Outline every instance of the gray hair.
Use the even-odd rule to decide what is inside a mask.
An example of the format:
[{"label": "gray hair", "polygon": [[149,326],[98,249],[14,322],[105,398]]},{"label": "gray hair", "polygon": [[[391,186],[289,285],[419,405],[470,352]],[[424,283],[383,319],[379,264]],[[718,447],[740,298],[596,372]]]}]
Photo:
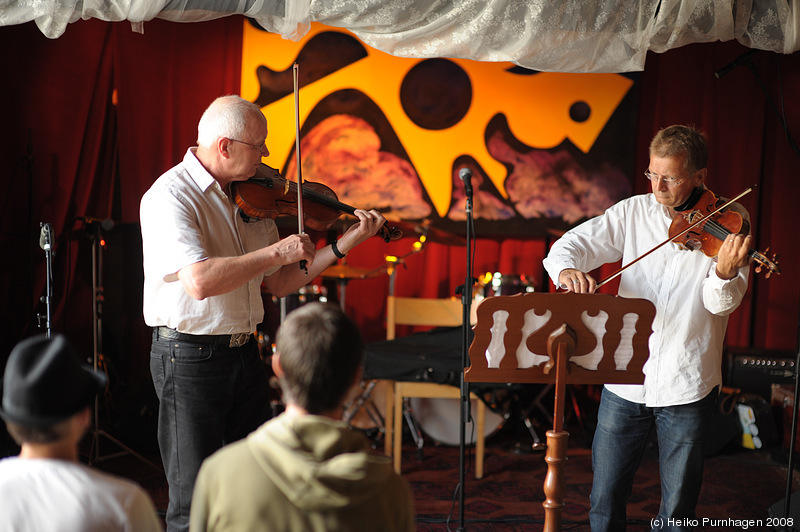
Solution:
[{"label": "gray hair", "polygon": [[218,98],[212,102],[203,114],[198,124],[198,136],[197,141],[198,145],[207,148],[211,146],[219,137],[225,137],[237,139],[241,139],[244,135],[249,118],[258,115],[264,118],[257,104],[250,102],[236,95],[226,95]]},{"label": "gray hair", "polygon": [[706,139],[702,132],[691,126],[679,125],[673,125],[660,130],[652,140],[649,149],[651,156],[662,157],[672,157],[685,156],[686,171],[693,172],[706,168],[708,161],[708,149]]}]

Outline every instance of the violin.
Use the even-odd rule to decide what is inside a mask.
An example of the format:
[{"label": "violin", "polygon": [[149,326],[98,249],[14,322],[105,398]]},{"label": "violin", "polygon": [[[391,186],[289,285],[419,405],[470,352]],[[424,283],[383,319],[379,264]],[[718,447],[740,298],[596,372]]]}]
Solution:
[{"label": "violin", "polygon": [[[719,254],[719,250],[726,237],[730,234],[748,234],[750,230],[750,224],[740,213],[725,207],[725,201],[708,189],[704,189],[692,208],[678,212],[671,223],[668,233],[670,240],[678,244],[685,249],[702,251],[706,256],[714,258]],[[765,266],[768,270],[766,279],[773,273],[782,273],[773,255],[772,259],[767,257],[768,248],[762,253],[750,248],[747,255],[757,262],[756,273],[760,273]]]},{"label": "violin", "polygon": [[[245,181],[231,182],[231,191],[237,206],[249,217],[259,219],[269,218],[274,220],[278,215],[298,215],[298,184],[282,177],[278,170],[261,163],[254,177]],[[342,213],[354,214],[355,208],[340,202],[334,191],[324,184],[304,181],[301,190],[303,202],[303,222],[314,230],[323,231],[330,229]],[[397,240],[403,236],[402,230],[395,228],[390,228],[386,221],[378,232],[385,242]]]},{"label": "violin", "polygon": [[[734,198],[726,202],[708,189],[698,190],[688,205],[679,210],[673,219],[668,232],[669,238],[627,264],[596,285],[597,289],[618,276],[626,269],[663,246],[671,242],[676,242],[685,249],[702,251],[706,256],[713,258],[717,257],[722,243],[729,234],[749,234],[750,224],[742,218],[741,214],[728,208],[737,200],[752,191],[750,187]],[[769,270],[765,277],[769,278],[772,273],[781,273],[774,254],[771,260],[766,255],[768,248],[762,253],[749,248],[748,255],[758,263],[754,271],[759,274],[765,266]]]}]

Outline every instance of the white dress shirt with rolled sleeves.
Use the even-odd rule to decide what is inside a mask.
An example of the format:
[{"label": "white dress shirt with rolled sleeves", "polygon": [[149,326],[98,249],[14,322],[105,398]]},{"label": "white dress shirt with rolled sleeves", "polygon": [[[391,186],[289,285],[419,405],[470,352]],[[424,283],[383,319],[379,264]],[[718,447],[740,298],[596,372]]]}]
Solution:
[{"label": "white dress shirt with rolled sleeves", "polygon": [[239,208],[201,164],[194,154],[194,148],[189,148],[182,162],[163,174],[143,196],[140,206],[140,215],[144,255],[144,321],[151,327],[166,326],[184,333],[203,335],[218,335],[254,332],[264,316],[261,286],[264,276],[273,273],[277,268],[255,277],[246,284],[228,293],[198,301],[187,295],[176,273],[187,266],[211,257],[239,256],[279,241],[278,230],[273,220],[265,219],[246,222],[238,213]]},{"label": "white dress shirt with rolled sleeves", "polygon": [[[627,400],[653,407],[687,404],[701,399],[722,382],[721,368],[723,344],[729,315],[741,302],[747,288],[749,267],[741,268],[737,276],[730,280],[722,280],[715,274],[716,261],[702,252],[682,249],[670,242],[625,270],[621,275],[618,296],[647,299],[655,304],[656,314],[649,343],[650,355],[644,367],[645,380],[643,385],[606,385],[612,392]],[[657,202],[652,194],[643,194],[626,199],[609,208],[604,214],[589,220],[569,231],[552,246],[544,265],[553,282],[557,285],[560,271],[569,268],[589,272],[604,264],[622,260],[623,266],[667,240],[672,220],[666,208]],[[749,217],[743,208],[736,206],[736,210]]]}]

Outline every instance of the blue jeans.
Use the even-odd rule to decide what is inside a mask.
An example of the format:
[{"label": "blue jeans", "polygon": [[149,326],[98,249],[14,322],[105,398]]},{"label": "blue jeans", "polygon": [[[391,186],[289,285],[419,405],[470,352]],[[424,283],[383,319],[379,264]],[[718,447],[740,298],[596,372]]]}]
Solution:
[{"label": "blue jeans", "polygon": [[658,515],[660,526],[653,525],[653,530],[690,530],[679,521],[668,522],[668,519],[694,518],[703,475],[704,445],[707,429],[716,409],[718,390],[716,389],[697,402],[684,405],[652,408],[628,401],[605,389],[602,394],[592,452],[593,485],[590,497],[591,507],[589,515],[592,532],[625,530],[627,501],[632,491],[634,476],[641,463],[651,426],[655,426],[658,444],[662,499]]},{"label": "blue jeans", "polygon": [[257,343],[251,340],[243,346],[235,348],[211,346],[159,338],[154,333],[151,349],[150,367],[156,392],[159,399],[158,440],[169,488],[169,501],[166,518],[168,532],[188,530],[191,498],[197,474],[203,460],[224,445],[246,436],[270,417],[269,389],[267,372],[259,354]]}]

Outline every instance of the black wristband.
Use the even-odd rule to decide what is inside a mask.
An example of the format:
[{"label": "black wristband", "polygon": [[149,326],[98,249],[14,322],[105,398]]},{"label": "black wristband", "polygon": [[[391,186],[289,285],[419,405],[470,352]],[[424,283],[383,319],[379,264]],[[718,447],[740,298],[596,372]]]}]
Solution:
[{"label": "black wristband", "polygon": [[342,259],[346,257],[346,253],[341,253],[340,249],[339,251],[337,244],[337,241],[333,241],[331,244],[331,248],[334,254],[338,259]]}]

